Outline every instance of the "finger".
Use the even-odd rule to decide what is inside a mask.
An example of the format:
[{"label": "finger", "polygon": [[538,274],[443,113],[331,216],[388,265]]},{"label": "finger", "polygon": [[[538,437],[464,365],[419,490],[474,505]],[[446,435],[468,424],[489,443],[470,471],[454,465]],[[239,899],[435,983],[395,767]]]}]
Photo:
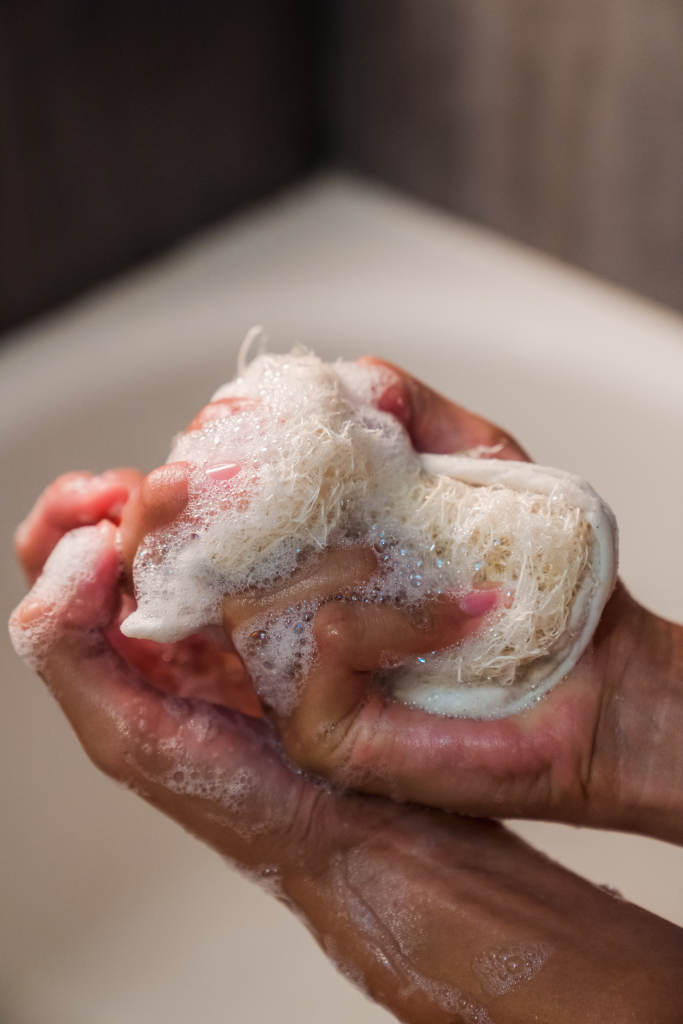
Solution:
[{"label": "finger", "polygon": [[286,749],[297,763],[339,780],[347,761],[347,736],[357,732],[356,718],[365,721],[367,704],[381,707],[389,702],[373,683],[377,674],[417,657],[456,645],[480,629],[499,603],[499,593],[494,590],[482,590],[459,600],[452,597],[442,597],[409,610],[388,605],[332,601],[323,605],[314,618],[316,657],[293,712],[279,723]]},{"label": "finger", "polygon": [[107,637],[115,650],[156,688],[163,692],[186,698],[199,699],[229,708],[254,717],[263,717],[263,711],[243,662],[219,628],[209,628],[178,641],[166,643],[128,637],[121,632],[120,625],[135,608],[135,600],[124,594],[115,622],[107,629]]},{"label": "finger", "polygon": [[235,396],[215,400],[205,406],[194,418],[186,428],[186,432],[200,430],[207,423],[215,420],[225,418],[234,414],[253,410],[261,404],[259,400],[245,396],[241,397]]},{"label": "finger", "polygon": [[189,486],[190,466],[183,461],[164,465],[154,470],[141,480],[139,486],[131,496],[121,521],[120,541],[121,555],[126,574],[129,580],[132,575],[132,566],[137,549],[145,536],[170,523],[183,513],[189,499]]},{"label": "finger", "polygon": [[[159,689],[185,697],[198,698],[238,710],[257,717],[262,717],[262,710],[241,660],[223,639],[199,633],[176,643],[166,644],[131,639],[122,635],[117,625],[109,631],[109,638],[114,648],[139,669]],[[120,546],[128,590],[132,590],[132,568],[135,555],[144,537],[181,518],[188,503],[191,468],[185,461],[160,466],[144,478],[127,505],[121,523]],[[207,486],[223,487],[227,500],[230,491],[224,487],[236,473],[226,474],[227,466],[221,466],[219,476],[213,466],[207,472]]]},{"label": "finger", "polygon": [[377,606],[367,615],[367,606],[333,604],[323,606],[315,620],[317,659],[293,713],[278,723],[287,751],[297,764],[344,786],[379,795],[482,816],[552,816],[565,820],[585,820],[593,751],[591,724],[597,720],[600,700],[590,665],[585,660],[563,685],[527,711],[497,721],[439,717],[395,701],[373,682],[374,670],[449,645],[482,625],[482,619],[462,615],[447,601],[412,619],[399,609]]},{"label": "finger", "polygon": [[139,482],[141,475],[136,469],[124,468],[108,471],[98,476],[85,472],[73,472],[62,475],[44,491],[27,517],[19,526],[15,535],[15,543],[18,559],[31,583],[38,576],[47,558],[57,543],[66,532],[80,526],[94,524],[105,518],[118,523],[124,505],[130,493]]},{"label": "finger", "polygon": [[393,375],[378,401],[379,408],[394,415],[404,425],[417,452],[452,453],[481,448],[488,450],[489,457],[529,461],[529,457],[517,442],[498,426],[458,405],[433,390],[395,365],[375,357],[364,357],[359,361],[370,365],[384,367]]},{"label": "finger", "polygon": [[255,617],[265,614],[274,615],[300,603],[321,601],[343,595],[345,591],[361,586],[377,571],[377,557],[373,550],[367,547],[346,547],[326,551],[321,555],[301,566],[285,581],[281,581],[271,587],[257,589],[223,599],[223,622],[225,631],[228,635]]},{"label": "finger", "polygon": [[[132,577],[132,568],[137,549],[145,537],[180,518],[186,509],[189,499],[192,468],[188,462],[180,461],[162,465],[148,474],[133,493],[122,515],[120,537],[121,555],[128,584]],[[221,463],[204,468],[205,480],[204,486],[220,488],[222,499],[227,502],[233,501],[241,493],[233,482],[242,469],[237,463]]]},{"label": "finger", "polygon": [[292,836],[303,807],[316,800],[312,785],[283,766],[266,725],[200,702],[164,697],[153,689],[112,648],[104,636],[118,605],[118,565],[113,526],[105,525],[73,531],[63,539],[48,562],[42,578],[12,615],[10,628],[16,650],[38,668],[63,709],[91,760],[105,772],[142,793],[147,799],[225,853],[250,866],[269,860],[276,864],[291,848],[283,839]]}]

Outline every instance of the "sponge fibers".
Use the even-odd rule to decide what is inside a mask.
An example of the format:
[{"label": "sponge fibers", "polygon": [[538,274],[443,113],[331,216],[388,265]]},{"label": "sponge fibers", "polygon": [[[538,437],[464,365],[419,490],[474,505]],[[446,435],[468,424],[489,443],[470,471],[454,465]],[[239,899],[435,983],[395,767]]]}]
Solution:
[{"label": "sponge fibers", "polygon": [[[301,349],[286,355],[261,355],[213,397],[251,400],[233,403],[233,413],[176,438],[169,459],[187,461],[192,466],[188,515],[146,537],[135,558],[134,580],[138,606],[122,627],[126,635],[173,641],[221,620],[222,597],[284,580],[306,559],[327,548],[368,543],[378,554],[378,572],[353,599],[391,601],[413,607],[437,594],[463,595],[481,587],[498,586],[506,596],[478,633],[459,646],[414,660],[386,673],[385,684],[397,698],[437,713],[476,717],[499,717],[529,705],[570,670],[588,643],[614,583],[616,568],[616,529],[611,512],[589,485],[571,474],[530,464],[475,457],[417,454],[399,421],[377,408],[377,399],[393,378],[386,368],[340,361],[330,364]],[[232,638],[264,699],[284,714],[293,708],[302,679],[315,653],[311,626],[316,607],[297,606],[255,623]],[[211,468],[230,464],[237,468],[228,481],[216,481]]]}]

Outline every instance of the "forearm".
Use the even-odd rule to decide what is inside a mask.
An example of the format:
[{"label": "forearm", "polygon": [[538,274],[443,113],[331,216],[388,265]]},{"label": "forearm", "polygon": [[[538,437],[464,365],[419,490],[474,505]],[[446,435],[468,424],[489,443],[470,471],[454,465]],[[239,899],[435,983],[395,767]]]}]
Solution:
[{"label": "forearm", "polygon": [[601,626],[599,640],[607,685],[595,743],[596,753],[591,796],[594,823],[647,834],[683,844],[683,646],[683,627],[666,621],[647,611],[622,590]]},{"label": "forearm", "polygon": [[388,824],[341,848],[316,873],[297,873],[285,882],[287,893],[306,918],[321,945],[343,972],[401,1020],[415,1024],[524,1024],[532,1019],[551,1024],[631,1021],[635,1024],[673,1024],[681,1017],[683,972],[683,933],[674,926],[605,893],[555,865],[495,824],[416,812],[399,816]]}]

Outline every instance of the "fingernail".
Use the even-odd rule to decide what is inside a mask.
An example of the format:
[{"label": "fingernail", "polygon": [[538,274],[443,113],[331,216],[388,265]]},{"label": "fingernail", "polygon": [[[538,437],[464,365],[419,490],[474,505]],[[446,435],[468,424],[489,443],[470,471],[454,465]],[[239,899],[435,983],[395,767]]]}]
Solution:
[{"label": "fingernail", "polygon": [[216,482],[224,482],[228,481],[238,474],[241,468],[239,464],[233,463],[228,463],[209,467],[206,471],[206,475]]},{"label": "fingernail", "polygon": [[495,608],[499,602],[499,592],[495,589],[482,589],[472,591],[456,599],[459,608],[466,615],[473,617],[481,617]]},{"label": "fingernail", "polygon": [[382,411],[392,414],[404,427],[408,426],[411,416],[411,407],[404,387],[401,382],[396,382],[389,385],[382,394],[378,402],[378,408]]}]

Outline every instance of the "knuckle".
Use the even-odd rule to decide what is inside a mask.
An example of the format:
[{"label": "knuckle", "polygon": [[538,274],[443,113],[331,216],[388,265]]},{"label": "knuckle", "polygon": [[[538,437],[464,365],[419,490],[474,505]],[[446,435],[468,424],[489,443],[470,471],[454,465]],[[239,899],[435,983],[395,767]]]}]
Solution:
[{"label": "knuckle", "polygon": [[56,479],[47,489],[46,493],[54,494],[62,490],[71,488],[91,479],[93,474],[88,471],[69,471],[60,475]]},{"label": "knuckle", "polygon": [[287,729],[282,738],[286,753],[298,768],[338,785],[347,785],[361,774],[361,754],[367,742],[367,728],[357,709],[353,709],[347,716],[332,723],[327,723],[314,733],[304,732],[295,726]]},{"label": "knuckle", "polygon": [[166,480],[165,467],[157,467],[144,477],[140,486],[140,500],[143,507],[148,508],[153,507],[158,499],[159,490],[164,486]]},{"label": "knuckle", "polygon": [[304,771],[323,776],[328,776],[331,766],[328,762],[329,753],[327,745],[322,738],[311,737],[294,726],[285,730],[282,737],[282,741],[287,755],[298,768]]},{"label": "knuckle", "polygon": [[338,657],[344,653],[357,632],[358,625],[350,607],[342,603],[330,602],[322,607],[315,616],[314,631],[318,652],[321,657],[329,656]]}]

